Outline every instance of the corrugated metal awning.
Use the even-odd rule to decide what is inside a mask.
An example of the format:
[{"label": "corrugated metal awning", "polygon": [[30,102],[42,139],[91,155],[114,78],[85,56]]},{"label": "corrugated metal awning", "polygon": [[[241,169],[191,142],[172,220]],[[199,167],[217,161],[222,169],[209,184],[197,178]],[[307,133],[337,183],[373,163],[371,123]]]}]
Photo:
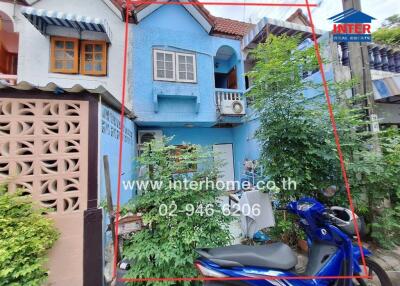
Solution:
[{"label": "corrugated metal awning", "polygon": [[19,82],[17,85],[12,85],[4,81],[0,81],[0,89],[7,88],[13,88],[19,90],[38,90],[59,93],[67,92],[72,93],[86,92],[99,94],[108,92],[107,89],[100,85],[97,88],[91,89],[86,88],[78,84],[71,86],[73,87],[67,88],[61,87],[56,84],[52,82],[49,83],[45,86],[36,86],[28,82],[24,81]]},{"label": "corrugated metal awning", "polygon": [[393,77],[388,77],[386,78],[373,80],[373,85],[374,97],[377,102],[390,103],[400,103],[400,76],[391,76]]},{"label": "corrugated metal awning", "polygon": [[[24,81],[20,82],[16,85],[12,85],[4,80],[0,80],[0,90],[12,89],[29,91],[34,90],[38,90],[46,92],[54,92],[55,94],[70,93],[88,93],[97,94],[101,96],[103,102],[104,102],[112,107],[117,111],[121,110],[122,106],[121,102],[114,97],[106,88],[100,85],[95,88],[86,88],[78,84],[68,88],[58,86],[58,85],[52,82],[49,83],[45,86],[36,86],[28,82]],[[125,113],[128,118],[133,119],[136,117],[132,110],[126,107],[125,108]]]},{"label": "corrugated metal awning", "polygon": [[28,20],[31,24],[37,28],[43,35],[47,35],[47,29],[49,26],[53,26],[69,28],[79,31],[86,31],[97,32],[106,34],[109,41],[110,41],[111,37],[110,29],[106,20],[105,19],[95,18],[73,14],[48,10],[41,9],[37,9],[30,7],[22,7],[21,12]]},{"label": "corrugated metal awning", "polygon": [[[290,36],[299,35],[299,34],[304,38],[312,38],[312,32],[311,27],[280,20],[264,17],[254,26],[242,40],[242,48],[248,48],[253,42],[257,43],[263,35],[261,35],[265,32],[276,35],[286,34]],[[318,29],[314,29],[318,37],[324,33],[324,31]]]}]

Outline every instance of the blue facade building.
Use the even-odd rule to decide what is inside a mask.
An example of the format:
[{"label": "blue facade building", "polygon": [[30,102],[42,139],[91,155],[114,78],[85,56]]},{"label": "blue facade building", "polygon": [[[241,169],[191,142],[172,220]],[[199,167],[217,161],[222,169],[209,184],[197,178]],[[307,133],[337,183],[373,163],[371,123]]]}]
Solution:
[{"label": "blue facade building", "polygon": [[310,28],[299,24],[265,18],[257,25],[212,16],[202,5],[157,5],[151,4],[137,6],[132,13],[136,23],[132,28],[131,36],[132,46],[132,71],[131,75],[132,85],[132,101],[136,116],[138,147],[140,153],[141,144],[153,138],[161,136],[173,137],[170,144],[178,145],[197,144],[204,146],[211,146],[220,153],[226,164],[223,169],[224,180],[240,180],[244,171],[244,159],[254,160],[259,158],[259,147],[254,138],[254,134],[258,127],[258,120],[246,106],[246,90],[252,85],[244,75],[254,64],[248,55],[250,50],[265,37],[265,27],[277,34],[294,31],[301,34],[306,38],[311,36]]},{"label": "blue facade building", "polygon": [[[138,23],[132,27],[133,103],[135,111],[139,146],[151,136],[162,136],[173,137],[171,144],[177,145],[192,144],[215,146],[228,152],[226,161],[231,162],[230,171],[227,175],[232,181],[239,170],[236,165],[241,163],[233,158],[236,150],[235,141],[239,133],[236,128],[243,125],[243,118],[246,113],[244,63],[241,47],[241,37],[251,28],[250,24],[211,16],[202,6],[166,5],[152,8],[150,4],[137,13]],[[224,25],[233,25],[241,31],[223,31]]]}]

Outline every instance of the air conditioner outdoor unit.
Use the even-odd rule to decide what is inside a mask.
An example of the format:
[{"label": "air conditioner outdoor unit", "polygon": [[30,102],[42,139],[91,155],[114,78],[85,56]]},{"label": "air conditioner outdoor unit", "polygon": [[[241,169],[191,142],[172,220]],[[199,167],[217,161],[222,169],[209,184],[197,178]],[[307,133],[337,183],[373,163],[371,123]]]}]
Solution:
[{"label": "air conditioner outdoor unit", "polygon": [[138,132],[138,142],[140,146],[143,146],[144,144],[149,142],[153,140],[161,141],[162,139],[162,135],[163,135],[161,130],[141,130],[139,131]]},{"label": "air conditioner outdoor unit", "polygon": [[222,93],[224,94],[220,94],[219,101],[220,113],[223,115],[245,115],[245,103],[243,99],[241,98],[240,94],[232,94]]}]

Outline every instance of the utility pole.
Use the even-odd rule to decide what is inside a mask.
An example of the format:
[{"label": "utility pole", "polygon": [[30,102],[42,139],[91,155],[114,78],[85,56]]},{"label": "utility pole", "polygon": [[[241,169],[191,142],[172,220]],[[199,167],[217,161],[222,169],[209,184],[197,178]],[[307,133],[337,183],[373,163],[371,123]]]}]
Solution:
[{"label": "utility pole", "polygon": [[[358,94],[367,96],[366,104],[368,108],[368,117],[371,122],[370,129],[373,135],[373,150],[378,153],[381,153],[381,150],[378,137],[379,125],[377,119],[374,97],[372,84],[372,80],[369,62],[368,48],[366,43],[360,42],[349,42],[348,44],[351,78],[359,79],[359,81],[353,90],[353,96]],[[361,11],[361,5],[360,0],[342,0],[343,8],[344,11],[352,8]],[[368,203],[371,208],[377,209],[376,206],[382,205],[391,205],[386,199],[379,203],[375,201],[373,205],[369,199]]]},{"label": "utility pole", "polygon": [[[371,73],[370,74],[369,59],[367,45],[361,42],[348,42],[350,66],[352,77],[359,79],[359,82],[354,89],[355,89],[355,94],[365,94],[373,92],[372,86]],[[361,10],[360,0],[342,0],[344,10],[347,10],[351,8],[358,10]],[[373,103],[373,100],[370,102]]]},{"label": "utility pole", "polygon": [[[372,81],[369,62],[368,48],[366,43],[362,42],[348,42],[349,55],[350,69],[352,79],[356,79],[359,81],[353,89],[353,95],[367,95],[367,100],[366,105],[369,107],[368,112],[369,120],[372,121],[371,127],[371,131],[375,132],[379,131],[379,126],[377,122],[376,110],[373,91]],[[347,10],[352,8],[361,11],[361,5],[360,0],[342,0],[343,10]],[[379,150],[378,144],[378,140],[373,140],[377,142],[376,143],[373,149]]]}]

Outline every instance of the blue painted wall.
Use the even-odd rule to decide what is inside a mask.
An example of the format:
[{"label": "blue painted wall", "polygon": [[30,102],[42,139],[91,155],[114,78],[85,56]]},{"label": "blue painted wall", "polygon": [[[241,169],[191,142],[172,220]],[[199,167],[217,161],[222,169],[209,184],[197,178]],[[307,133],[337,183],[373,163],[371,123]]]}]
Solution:
[{"label": "blue painted wall", "polygon": [[235,144],[234,143],[235,171],[236,177],[240,179],[244,173],[244,162],[246,159],[251,160],[258,160],[260,155],[260,149],[259,142],[255,138],[255,133],[259,126],[259,121],[256,117],[255,119],[248,119],[244,124],[237,127],[233,128],[233,136]]},{"label": "blue painted wall", "polygon": [[[115,207],[117,203],[117,190],[118,168],[119,144],[120,120],[120,113],[105,105],[101,105],[101,115],[100,154],[99,162],[100,166],[100,204],[106,203],[106,194],[104,170],[103,156],[108,155],[110,170],[111,184],[113,203]],[[135,172],[134,159],[136,155],[136,125],[132,120],[125,118],[124,125],[123,157],[122,164],[122,180],[131,180],[135,178]],[[104,212],[103,215],[103,250],[111,240],[111,232],[106,232],[109,221],[108,213]],[[121,198],[120,203],[123,204],[130,200],[134,196],[133,192],[124,190],[123,185],[121,185]]]},{"label": "blue painted wall", "polygon": [[[117,188],[118,166],[119,144],[120,120],[120,114],[112,109],[102,104],[101,109],[101,134],[100,161],[100,199],[101,201],[105,200],[106,196],[104,173],[103,156],[108,155],[110,167],[111,185],[114,206],[117,204]],[[124,127],[123,157],[122,164],[122,180],[133,180],[135,173],[134,159],[136,155],[136,126],[132,120],[125,118]],[[121,204],[125,203],[133,197],[133,192],[124,190],[121,184]]]},{"label": "blue painted wall", "polygon": [[[332,52],[330,51],[329,40],[329,33],[327,32],[322,35],[318,40],[318,42],[321,48],[321,55],[324,59],[328,60],[324,67],[325,77],[328,82],[333,82],[334,80],[333,64],[330,62],[337,59],[331,59]],[[317,89],[314,88],[305,90],[303,95],[307,98],[311,98],[317,96],[321,96],[322,100],[326,101],[323,87]],[[321,73],[319,71],[306,78],[311,81],[317,84],[322,85],[322,80]],[[314,47],[313,42],[309,40],[305,40],[301,46],[304,48]],[[330,99],[334,101],[334,95],[330,93]]]},{"label": "blue painted wall", "polygon": [[254,139],[254,135],[259,125],[259,121],[255,119],[248,121],[244,124],[234,128],[191,128],[177,127],[165,128],[155,127],[141,128],[141,130],[146,129],[150,129],[152,130],[157,129],[162,130],[164,136],[173,138],[169,143],[173,145],[190,144],[197,144],[203,146],[211,146],[215,144],[233,144],[234,168],[236,180],[240,180],[244,172],[243,165],[245,159],[250,159],[255,160],[259,158],[259,145],[256,139]]},{"label": "blue painted wall", "polygon": [[[217,120],[214,91],[215,84],[214,77],[214,58],[219,48],[226,45],[234,49],[236,56],[239,89],[244,89],[244,71],[240,48],[240,41],[225,38],[210,36],[194,18],[189,14],[185,8],[178,5],[165,5],[160,8],[145,18],[138,24],[133,27],[132,32],[133,49],[132,53],[133,57],[132,63],[133,67],[133,106],[138,117],[136,121],[141,125],[152,125],[169,123],[195,123],[201,126],[212,126]],[[153,60],[152,53],[154,48],[175,51],[195,53],[197,62],[197,83],[186,83],[153,81]],[[168,97],[158,98],[158,113],[155,112],[155,94],[161,93]],[[200,104],[196,113],[196,102]]]},{"label": "blue painted wall", "polygon": [[195,144],[204,146],[216,144],[222,144],[224,143],[229,144],[233,144],[233,128],[161,128],[164,136],[169,137],[173,137],[170,144],[175,145],[179,145],[183,143],[191,144]]},{"label": "blue painted wall", "polygon": [[[233,144],[235,179],[240,179],[244,171],[243,164],[246,159],[257,160],[260,155],[260,145],[254,137],[259,125],[259,119],[253,115],[242,119],[238,118],[232,119],[237,121],[223,121],[243,123],[233,128],[209,128],[217,122],[214,98],[215,83],[214,72],[227,73],[236,62],[238,70],[239,89],[244,90],[243,64],[240,49],[240,41],[235,40],[209,36],[195,19],[183,7],[175,5],[165,5],[133,27],[133,100],[135,111],[138,116],[137,122],[141,129],[161,129],[166,137],[175,136],[170,143],[176,145],[186,143],[205,145],[229,143]],[[197,84],[155,81],[153,79],[153,65],[152,54],[153,48],[195,53],[197,62]],[[214,66],[215,57],[219,48],[229,46],[235,50],[235,56],[230,59],[218,60],[218,67]],[[333,79],[332,66],[326,65],[326,76],[329,81]],[[162,93],[164,97],[158,97],[158,112],[155,112],[154,93]],[[321,82],[321,76],[318,72],[310,76],[314,82]],[[311,97],[322,91],[306,90],[304,95]],[[192,124],[194,128],[185,128],[184,124]],[[196,103],[200,105],[196,114]]]},{"label": "blue painted wall", "polygon": [[236,140],[240,137],[237,135],[235,135],[236,128],[195,128],[173,127],[169,128],[161,127],[156,127],[143,128],[152,130],[157,129],[162,130],[164,136],[168,137],[172,137],[170,144],[175,145],[191,144],[195,144],[203,146],[211,146],[215,144],[233,144],[234,159],[235,179],[240,179],[240,173],[236,172],[236,170],[239,170],[239,166],[244,163],[235,159],[242,157],[237,155],[241,152]]}]

